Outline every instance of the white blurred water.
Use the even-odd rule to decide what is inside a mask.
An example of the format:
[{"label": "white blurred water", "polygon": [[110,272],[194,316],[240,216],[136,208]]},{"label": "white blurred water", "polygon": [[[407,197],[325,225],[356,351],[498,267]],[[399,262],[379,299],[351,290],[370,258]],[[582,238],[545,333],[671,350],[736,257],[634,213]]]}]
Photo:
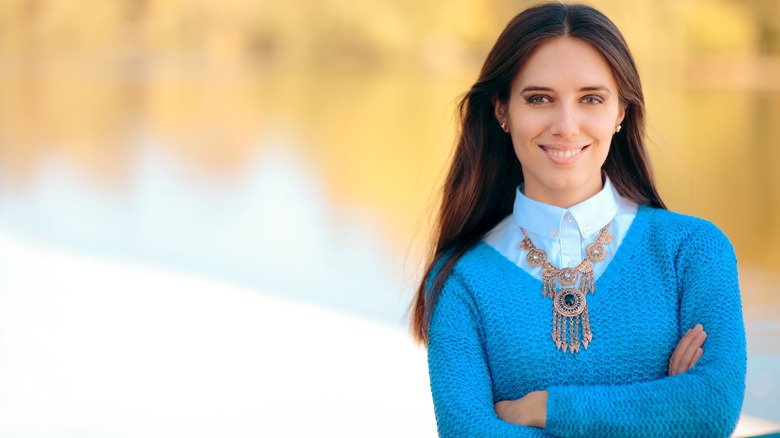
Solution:
[{"label": "white blurred water", "polygon": [[316,175],[287,150],[284,143],[277,140],[242,173],[229,178],[208,178],[183,165],[149,142],[137,147],[127,188],[106,187],[74,170],[65,162],[51,158],[40,168],[31,186],[19,187],[9,180],[0,187],[0,223],[16,232],[118,260],[140,260],[199,273],[230,282],[307,300],[400,326],[410,296],[410,287],[402,282],[402,259],[392,257],[388,244],[361,212],[338,207],[326,199]]},{"label": "white blurred water", "polygon": [[423,351],[414,346],[403,330],[253,289],[237,287],[189,273],[142,264],[118,263],[31,240],[2,229],[0,238],[0,436],[11,437],[293,437],[436,436]]},{"label": "white blurred water", "polygon": [[[435,436],[435,424],[428,386],[424,352],[412,345],[401,320],[412,289],[401,281],[401,266],[371,223],[357,211],[339,210],[320,189],[318,176],[286,149],[279,139],[247,171],[223,180],[202,177],[151,144],[138,149],[127,188],[102,187],[54,158],[42,167],[31,186],[19,187],[4,181],[0,200],[0,437],[167,437],[248,436],[290,437]],[[747,436],[780,429],[780,357],[776,353],[776,320],[747,321],[750,351],[744,415],[736,436]]]}]

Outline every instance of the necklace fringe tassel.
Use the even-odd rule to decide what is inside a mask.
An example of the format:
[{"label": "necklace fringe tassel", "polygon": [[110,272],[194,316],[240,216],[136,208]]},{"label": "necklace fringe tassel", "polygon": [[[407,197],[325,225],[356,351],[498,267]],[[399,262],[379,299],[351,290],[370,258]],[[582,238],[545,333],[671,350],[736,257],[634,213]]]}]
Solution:
[{"label": "necklace fringe tassel", "polygon": [[[579,315],[573,316],[564,316],[554,308],[552,337],[558,349],[561,349],[566,352],[578,353],[582,345],[586,350],[592,339],[587,309],[586,307]],[[580,331],[578,326],[582,325],[582,342],[580,342],[579,335]]]}]

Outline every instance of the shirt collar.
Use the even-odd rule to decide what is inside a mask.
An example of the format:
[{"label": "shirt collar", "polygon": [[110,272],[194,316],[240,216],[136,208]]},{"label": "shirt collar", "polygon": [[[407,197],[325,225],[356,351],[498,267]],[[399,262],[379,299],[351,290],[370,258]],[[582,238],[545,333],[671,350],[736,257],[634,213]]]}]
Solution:
[{"label": "shirt collar", "polygon": [[567,209],[547,204],[533,200],[525,196],[522,191],[522,186],[518,186],[515,200],[513,214],[513,222],[527,231],[543,237],[555,237],[561,234],[561,226],[564,220],[568,220],[568,214],[574,217],[581,236],[585,238],[597,232],[613,219],[617,212],[622,199],[607,177],[602,189],[592,197]]}]

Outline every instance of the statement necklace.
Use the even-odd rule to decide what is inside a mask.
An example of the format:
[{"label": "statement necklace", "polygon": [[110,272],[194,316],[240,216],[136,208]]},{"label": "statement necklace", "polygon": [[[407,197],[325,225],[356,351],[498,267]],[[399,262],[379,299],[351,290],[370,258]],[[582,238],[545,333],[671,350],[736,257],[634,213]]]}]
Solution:
[{"label": "statement necklace", "polygon": [[[546,252],[535,247],[527,235],[525,230],[520,226],[524,238],[519,245],[520,249],[528,252],[526,260],[530,268],[542,267],[543,286],[542,291],[543,296],[551,298],[553,302],[553,312],[552,337],[558,349],[562,348],[564,352],[579,352],[580,344],[579,326],[582,325],[582,342],[586,350],[592,339],[592,334],[590,328],[588,310],[585,297],[588,292],[594,293],[594,286],[593,263],[600,262],[606,258],[606,250],[604,246],[613,241],[613,235],[608,231],[609,223],[600,230],[595,243],[588,245],[586,249],[586,257],[574,268],[570,267],[559,269],[548,262]],[[561,290],[557,289],[556,278],[561,285]],[[579,287],[575,286],[579,277]],[[567,344],[567,327],[569,332]]]}]

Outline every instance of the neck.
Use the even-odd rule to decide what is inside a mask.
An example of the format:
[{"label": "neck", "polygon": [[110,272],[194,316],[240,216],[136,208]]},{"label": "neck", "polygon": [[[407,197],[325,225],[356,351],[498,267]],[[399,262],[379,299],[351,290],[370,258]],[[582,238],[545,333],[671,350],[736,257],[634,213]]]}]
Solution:
[{"label": "neck", "polygon": [[562,190],[553,190],[543,187],[539,187],[533,184],[528,184],[526,181],[524,195],[529,198],[539,202],[567,209],[584,201],[594,196],[603,189],[603,182],[599,179],[597,184],[574,189]]}]

